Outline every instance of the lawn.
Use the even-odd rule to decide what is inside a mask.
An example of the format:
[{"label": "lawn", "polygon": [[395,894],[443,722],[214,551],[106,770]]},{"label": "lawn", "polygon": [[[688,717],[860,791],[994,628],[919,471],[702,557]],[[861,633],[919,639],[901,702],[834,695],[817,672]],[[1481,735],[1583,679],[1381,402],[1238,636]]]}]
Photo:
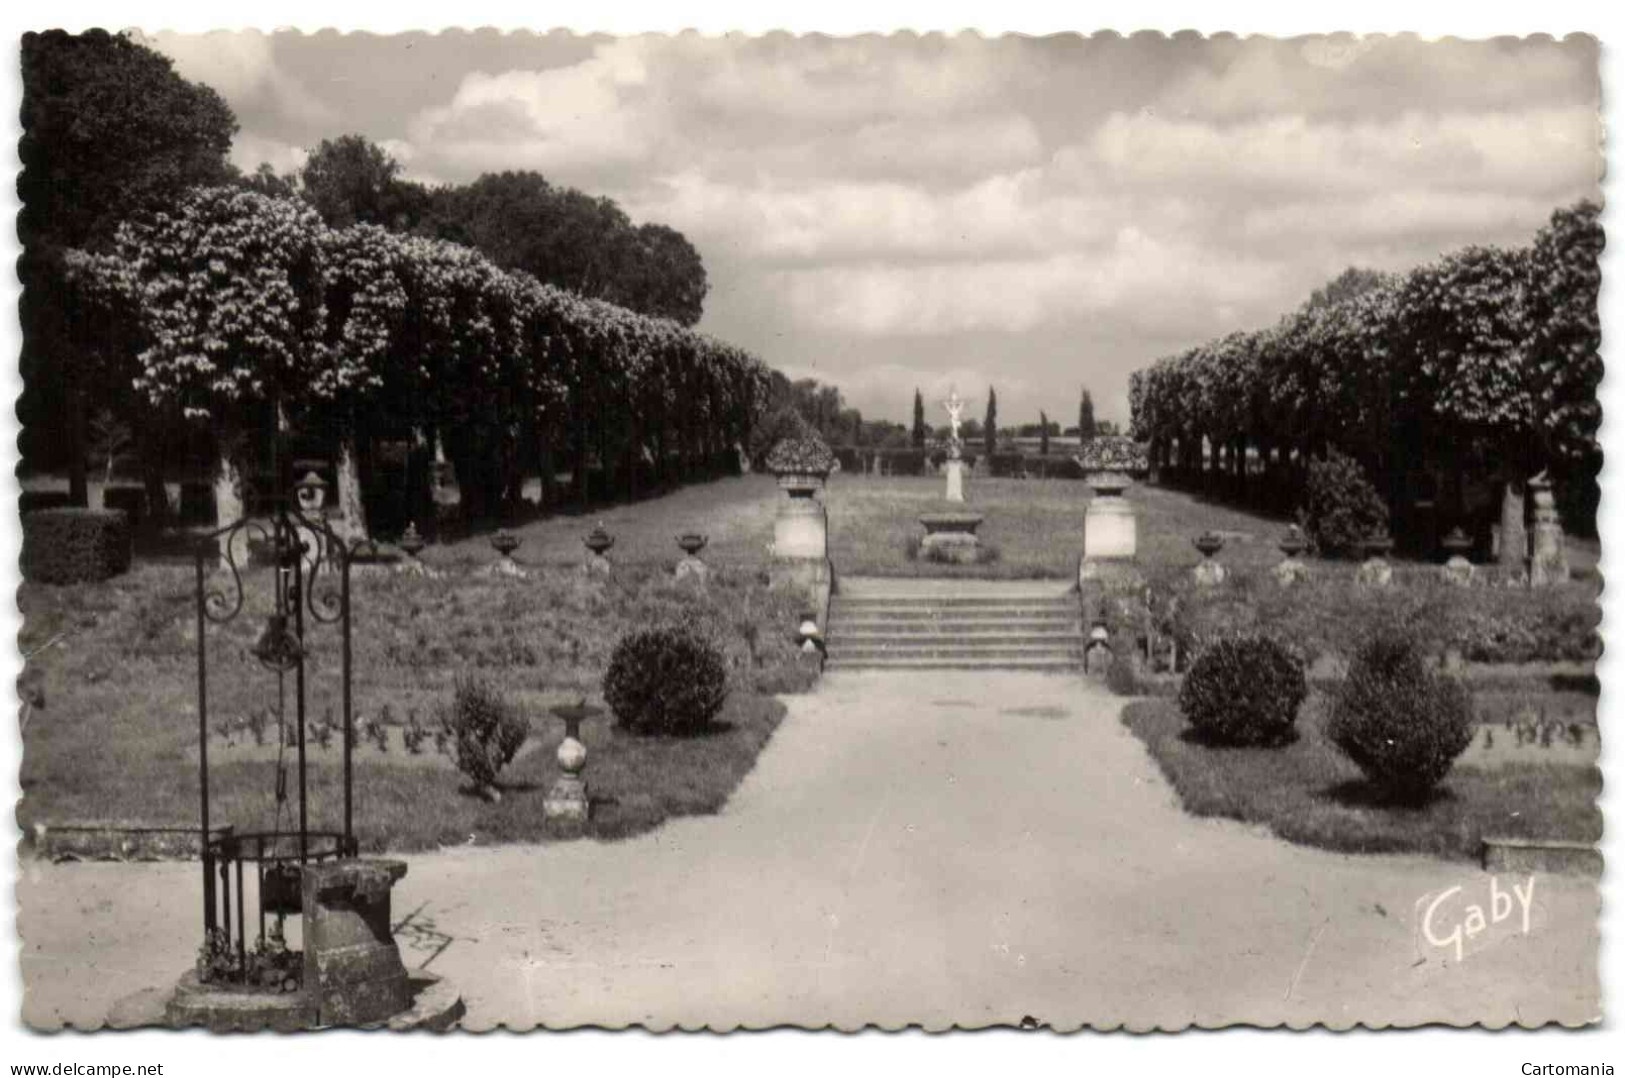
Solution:
[{"label": "lawn", "polygon": [[[647,830],[669,816],[716,811],[750,768],[782,716],[782,705],[767,692],[806,687],[789,634],[802,604],[796,595],[768,587],[757,572],[718,568],[706,592],[674,581],[664,565],[623,566],[612,580],[590,579],[573,568],[538,572],[523,582],[450,568],[439,580],[376,572],[354,579],[354,698],[358,725],[383,718],[432,726],[459,673],[487,678],[519,703],[540,743],[501,774],[501,803],[491,804],[464,793],[459,773],[411,759],[397,736],[387,752],[364,740],[355,752],[357,831],[367,849],[415,850],[443,844],[544,838],[540,801],[557,772],[553,757],[563,725],[547,708],[585,696],[595,701],[614,640],[630,627],[677,619],[707,628],[726,648],[734,688],[712,735],[682,739],[632,736],[614,727],[607,713],[583,726],[595,807],[589,834],[610,838]],[[24,584],[17,596],[26,621],[18,643],[30,660],[25,679],[43,693],[44,707],[32,709],[24,735],[20,824],[90,820],[183,824],[197,820],[196,645],[191,571],[179,566],[142,562],[128,574],[101,584],[55,588]],[[250,714],[277,707],[277,679],[246,652],[269,609],[268,570],[249,572],[249,603],[233,623],[208,630],[211,747],[252,741]],[[274,823],[275,762],[261,758],[225,762],[211,769],[213,820],[245,829]],[[308,672],[311,723],[340,709],[337,630],[315,630]],[[338,826],[341,789],[337,752],[311,749],[312,826]]]},{"label": "lawn", "polygon": [[[1084,518],[1091,495],[1087,484],[1075,480],[972,477],[965,480],[965,503],[946,502],[942,477],[877,477],[832,475],[824,497],[828,508],[830,553],[839,574],[892,576],[964,576],[1001,578],[1074,579],[1082,551]],[[1246,547],[1249,560],[1268,565],[1280,557],[1271,544],[1280,526],[1250,514],[1158,488],[1134,486],[1127,495],[1138,511],[1140,560],[1146,564],[1190,565],[1201,559],[1189,541],[1210,527],[1258,541]],[[978,537],[999,552],[996,560],[986,565],[948,566],[914,560],[909,556],[909,540],[924,533],[918,519],[923,514],[952,511],[984,514]]]},{"label": "lawn", "polygon": [[[1430,803],[1416,808],[1387,806],[1374,798],[1359,769],[1328,740],[1324,732],[1326,697],[1316,691],[1306,703],[1298,721],[1299,739],[1282,748],[1231,748],[1206,745],[1187,736],[1185,723],[1172,700],[1137,700],[1125,708],[1122,721],[1145,744],[1190,814],[1266,825],[1280,837],[1301,844],[1352,853],[1412,852],[1459,860],[1477,860],[1484,836],[1600,841],[1603,819],[1595,801],[1601,790],[1601,774],[1593,761],[1580,765],[1564,761],[1573,754],[1552,752],[1552,762],[1501,762],[1480,751],[1481,766],[1459,761]],[[1482,731],[1501,732],[1502,726],[1484,726]],[[1522,755],[1540,757],[1539,749]]]}]

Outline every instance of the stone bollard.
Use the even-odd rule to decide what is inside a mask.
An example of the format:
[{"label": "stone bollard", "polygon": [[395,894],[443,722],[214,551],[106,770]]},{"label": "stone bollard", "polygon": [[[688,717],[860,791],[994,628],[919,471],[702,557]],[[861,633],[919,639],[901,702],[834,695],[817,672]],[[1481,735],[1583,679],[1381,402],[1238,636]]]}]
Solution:
[{"label": "stone bollard", "polygon": [[304,987],[315,1009],[318,1026],[350,1026],[382,1021],[409,1008],[412,1000],[409,978],[391,931],[391,888],[408,871],[405,863],[398,860],[348,859],[305,865],[302,872]]}]

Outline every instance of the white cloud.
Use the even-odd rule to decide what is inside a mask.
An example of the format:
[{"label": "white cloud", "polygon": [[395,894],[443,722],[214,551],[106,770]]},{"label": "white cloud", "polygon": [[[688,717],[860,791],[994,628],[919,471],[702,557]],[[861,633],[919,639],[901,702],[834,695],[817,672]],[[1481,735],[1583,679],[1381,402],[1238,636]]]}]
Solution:
[{"label": "white cloud", "polygon": [[1429,115],[1414,110],[1390,121],[1323,122],[1292,114],[1235,124],[1117,113],[1105,120],[1086,147],[1070,147],[1057,156],[1062,167],[1081,173],[1102,171],[1118,182],[1299,191],[1303,193],[1391,190],[1398,186],[1482,187],[1541,192],[1567,189],[1595,179],[1600,165],[1600,123],[1593,109],[1569,108],[1525,112]]},{"label": "white cloud", "polygon": [[1122,227],[1108,250],[1086,254],[1068,253],[1033,259],[900,265],[885,263],[779,271],[767,281],[797,321],[809,328],[870,336],[944,336],[972,332],[1022,333],[1101,318],[1163,334],[1183,325],[1228,321],[1270,299],[1280,288],[1283,266],[1151,236],[1131,226]]},{"label": "white cloud", "polygon": [[213,87],[238,108],[242,103],[262,100],[283,117],[300,123],[327,124],[339,122],[335,113],[300,83],[285,73],[276,63],[272,38],[258,31],[217,31],[201,34],[156,33],[147,38],[148,44],[174,60],[176,69],[184,78]]}]

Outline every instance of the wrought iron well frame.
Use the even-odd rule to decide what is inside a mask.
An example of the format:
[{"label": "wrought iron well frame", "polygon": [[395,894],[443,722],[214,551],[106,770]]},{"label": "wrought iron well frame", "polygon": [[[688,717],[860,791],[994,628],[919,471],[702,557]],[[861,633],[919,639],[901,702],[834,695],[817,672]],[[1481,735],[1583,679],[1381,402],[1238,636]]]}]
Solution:
[{"label": "wrought iron well frame", "polygon": [[[246,969],[247,933],[244,888],[244,862],[256,864],[260,936],[265,932],[267,870],[278,872],[288,866],[357,856],[353,822],[353,759],[351,567],[360,552],[376,553],[376,543],[365,539],[347,543],[322,515],[310,516],[281,493],[272,498],[270,520],[243,517],[201,536],[195,551],[195,580],[201,843],[204,940],[214,940],[221,929],[228,947],[234,945],[239,969]],[[211,829],[208,745],[209,734],[207,629],[232,623],[244,609],[247,593],[236,553],[239,539],[246,557],[251,539],[271,544],[276,608],[255,648],[256,659],[281,677],[293,672],[298,762],[298,830],[290,835],[279,832],[240,833],[231,825]],[[337,625],[340,633],[343,749],[343,831],[311,831],[307,812],[306,693],[307,613],[310,627]],[[211,565],[222,563],[229,581],[211,573]],[[232,874],[236,875],[235,934],[233,930]],[[317,581],[324,570],[338,576],[336,591],[331,580]],[[297,840],[297,847],[289,852],[285,840]]]}]

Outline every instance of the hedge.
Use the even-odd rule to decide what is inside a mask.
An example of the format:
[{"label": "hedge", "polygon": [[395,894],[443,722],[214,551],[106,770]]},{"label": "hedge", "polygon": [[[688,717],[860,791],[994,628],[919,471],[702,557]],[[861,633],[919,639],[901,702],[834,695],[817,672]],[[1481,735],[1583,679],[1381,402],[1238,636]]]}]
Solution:
[{"label": "hedge", "polygon": [[102,509],[95,510],[75,507],[37,510],[23,517],[23,541],[20,562],[23,577],[28,581],[46,584],[65,584],[101,581],[123,573],[131,564],[131,531],[128,519],[122,511]]},{"label": "hedge", "polygon": [[26,490],[21,492],[19,499],[19,514],[25,514],[40,510],[72,507],[74,504],[69,493],[62,491],[32,491]]}]

